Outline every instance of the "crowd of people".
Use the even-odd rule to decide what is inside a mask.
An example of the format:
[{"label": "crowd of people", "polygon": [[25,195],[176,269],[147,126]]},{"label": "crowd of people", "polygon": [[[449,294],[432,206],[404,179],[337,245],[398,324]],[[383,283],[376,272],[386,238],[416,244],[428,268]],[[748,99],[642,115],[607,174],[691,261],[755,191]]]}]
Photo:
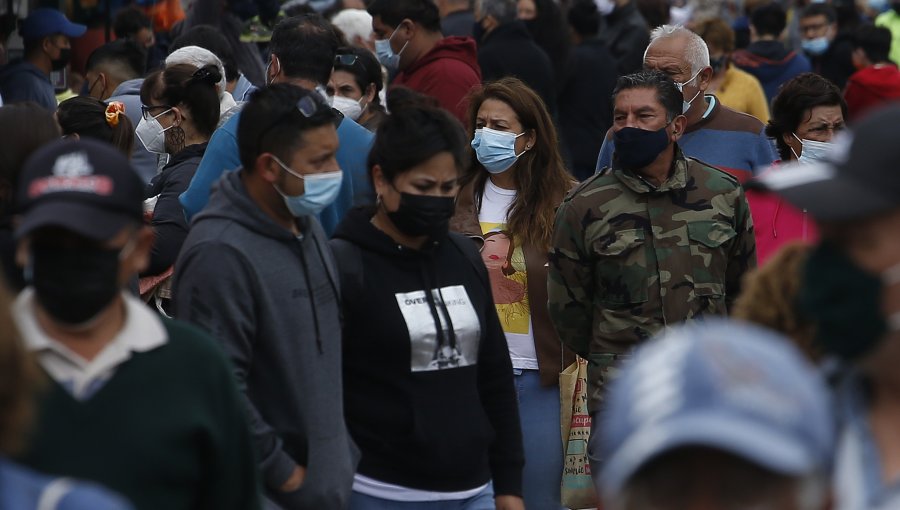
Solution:
[{"label": "crowd of people", "polygon": [[[566,510],[576,476],[592,509],[757,508],[793,510],[900,509],[900,172],[900,70],[900,3],[792,0],[427,0],[161,1],[123,5],[105,28],[84,5],[29,8],[13,28],[0,33],[0,169],[0,510],[308,510]],[[591,429],[579,448],[567,434],[583,406],[578,426]],[[587,364],[572,394],[561,378]]]}]

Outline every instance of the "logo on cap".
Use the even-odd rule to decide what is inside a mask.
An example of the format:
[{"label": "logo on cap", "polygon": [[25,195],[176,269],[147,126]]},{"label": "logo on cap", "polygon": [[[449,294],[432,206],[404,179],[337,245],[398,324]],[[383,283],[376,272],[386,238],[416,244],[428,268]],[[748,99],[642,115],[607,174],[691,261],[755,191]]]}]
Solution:
[{"label": "logo on cap", "polygon": [[57,158],[53,166],[53,175],[35,180],[31,183],[28,189],[28,198],[32,199],[52,193],[63,192],[73,192],[88,193],[103,196],[109,196],[113,191],[114,186],[111,177],[103,175],[94,175],[94,168],[85,152],[76,152],[61,155]]}]

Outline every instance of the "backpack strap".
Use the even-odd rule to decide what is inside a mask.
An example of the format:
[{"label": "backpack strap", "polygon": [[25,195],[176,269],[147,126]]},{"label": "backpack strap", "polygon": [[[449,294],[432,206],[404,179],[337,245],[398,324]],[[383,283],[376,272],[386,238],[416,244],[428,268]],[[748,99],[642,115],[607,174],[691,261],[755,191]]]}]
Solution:
[{"label": "backpack strap", "polygon": [[67,478],[56,478],[49,482],[42,491],[38,500],[36,510],[56,510],[64,497],[70,492],[73,487],[72,480]]}]

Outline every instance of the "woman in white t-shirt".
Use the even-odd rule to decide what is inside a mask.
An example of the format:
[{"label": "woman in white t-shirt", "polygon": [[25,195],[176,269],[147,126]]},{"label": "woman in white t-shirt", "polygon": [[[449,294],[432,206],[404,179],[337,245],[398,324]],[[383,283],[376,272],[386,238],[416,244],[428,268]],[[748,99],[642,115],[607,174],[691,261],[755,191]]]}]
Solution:
[{"label": "woman in white t-shirt", "polygon": [[468,116],[469,132],[472,137],[472,174],[458,198],[456,215],[451,222],[451,228],[483,242],[482,258],[488,270],[496,308],[507,339],[516,380],[526,458],[523,485],[526,508],[560,509],[560,483],[563,466],[563,455],[560,437],[560,411],[558,375],[575,357],[563,348],[547,313],[547,267],[549,246],[556,209],[575,182],[565,168],[558,150],[558,137],[547,109],[538,95],[517,78],[505,78],[488,84],[471,96]]}]

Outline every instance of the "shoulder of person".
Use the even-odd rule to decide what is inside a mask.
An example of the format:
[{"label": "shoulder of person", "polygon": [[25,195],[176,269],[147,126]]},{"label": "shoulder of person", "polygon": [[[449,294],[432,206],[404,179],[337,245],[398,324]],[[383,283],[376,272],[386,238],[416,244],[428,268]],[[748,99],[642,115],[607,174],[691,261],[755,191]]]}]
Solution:
[{"label": "shoulder of person", "polygon": [[613,173],[611,167],[605,167],[601,170],[574,187],[568,192],[563,200],[563,203],[571,202],[584,197],[588,194],[598,189],[618,182]]},{"label": "shoulder of person", "polygon": [[695,176],[704,179],[699,184],[715,189],[720,189],[723,191],[730,191],[741,187],[738,179],[726,171],[712,165],[694,157],[686,156],[685,158],[688,162],[688,168],[690,172],[695,174]]}]

